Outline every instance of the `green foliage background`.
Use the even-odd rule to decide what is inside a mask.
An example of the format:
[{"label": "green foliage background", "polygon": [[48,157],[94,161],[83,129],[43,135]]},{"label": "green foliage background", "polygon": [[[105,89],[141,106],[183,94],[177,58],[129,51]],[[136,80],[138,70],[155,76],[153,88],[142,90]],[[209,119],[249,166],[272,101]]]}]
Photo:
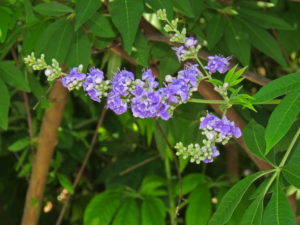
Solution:
[{"label": "green foliage background", "polygon": [[[189,35],[197,37],[206,52],[234,57],[234,61],[265,77],[274,80],[257,92],[260,86],[245,79],[243,91],[253,95],[257,104],[288,94],[279,105],[256,105],[257,112],[235,107],[241,116],[248,124],[244,132],[244,141],[252,153],[276,167],[291,143],[299,127],[300,93],[299,53],[300,45],[300,2],[273,0],[269,2],[242,0],[125,0],[103,1],[96,0],[48,1],[9,0],[1,2],[0,9],[0,201],[0,225],[20,224],[33,158],[31,149],[36,147],[38,134],[45,109],[49,107],[47,96],[50,85],[42,73],[34,73],[24,67],[23,58],[33,51],[37,55],[44,53],[48,62],[55,57],[65,69],[83,64],[85,69],[89,66],[100,67],[109,78],[120,68],[128,68],[139,76],[144,66],[157,70],[161,82],[166,74],[173,74],[181,67],[170,45],[163,41],[165,33],[155,14],[158,9],[166,9],[169,19],[178,18],[187,29]],[[258,172],[239,182],[248,172],[253,173],[258,169],[235,141],[231,144],[240,151],[238,160],[228,159],[230,149],[221,149],[221,156],[212,164],[192,165],[180,159],[177,163],[171,148],[178,140],[186,144],[203,140],[198,129],[199,119],[210,107],[206,105],[190,103],[179,107],[173,118],[167,121],[134,118],[128,113],[118,116],[108,111],[105,117],[103,126],[97,130],[99,136],[91,158],[76,190],[71,185],[83,160],[104,104],[92,102],[83,92],[75,92],[69,97],[58,134],[58,141],[47,182],[44,205],[49,201],[53,206],[49,212],[41,214],[40,224],[55,224],[64,200],[62,189],[66,189],[73,197],[64,217],[63,224],[106,225],[150,225],[179,224],[196,225],[215,224],[237,225],[242,224],[285,225],[296,224],[294,217],[285,195],[300,188],[299,167],[300,142],[296,139],[286,166],[282,165],[283,176],[277,177],[270,190],[264,189],[272,178],[258,179],[269,172]],[[29,138],[27,106],[31,112],[33,137]],[[181,193],[183,197],[177,219],[174,212]],[[235,165],[238,174],[229,174],[228,163]],[[262,189],[272,193],[263,202]],[[136,62],[132,64],[126,54]],[[234,182],[238,183],[228,192]],[[225,193],[224,201],[219,204]],[[218,207],[217,213],[212,216]]]}]

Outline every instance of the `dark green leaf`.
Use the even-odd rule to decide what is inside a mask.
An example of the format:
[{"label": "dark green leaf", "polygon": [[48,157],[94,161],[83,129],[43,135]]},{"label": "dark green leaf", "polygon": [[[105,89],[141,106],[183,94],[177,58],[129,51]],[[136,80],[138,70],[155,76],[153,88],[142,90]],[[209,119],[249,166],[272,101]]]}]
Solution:
[{"label": "dark green leaf", "polygon": [[[206,183],[205,178],[203,175],[203,174],[196,173],[192,173],[183,177],[182,182],[182,194],[184,195],[191,192],[192,191],[200,184]],[[177,192],[177,194],[180,194],[180,184],[177,184],[176,188]]]},{"label": "dark green leaf", "polygon": [[177,0],[173,0],[174,6],[183,12],[185,16],[192,18],[196,17],[195,16],[194,12],[193,7],[190,1],[186,0],[187,1]]},{"label": "dark green leaf", "polygon": [[225,18],[223,18],[223,16],[219,14],[213,14],[211,18],[208,20],[207,25],[207,34],[208,44],[208,48],[211,49],[219,42],[223,34],[223,33],[225,26]]},{"label": "dark green leaf", "polygon": [[102,4],[102,1],[98,0],[77,0],[75,12],[76,14],[75,27],[75,31],[77,31],[82,24],[83,24],[93,16],[95,12],[99,9]]},{"label": "dark green leaf", "polygon": [[30,91],[30,88],[22,73],[15,65],[12,61],[4,61],[0,62],[0,76],[5,82],[9,84],[15,88],[28,92]]},{"label": "dark green leaf", "polygon": [[164,185],[165,185],[165,181],[161,178],[156,176],[149,176],[145,178],[144,177],[142,184],[140,188],[140,192],[145,195],[150,195],[155,194],[156,189]]},{"label": "dark green leaf", "polygon": [[24,138],[20,139],[13,143],[8,147],[8,150],[13,152],[17,152],[21,150],[22,150],[28,146],[29,146],[30,142],[30,139],[28,138]]},{"label": "dark green leaf", "polygon": [[120,204],[121,196],[119,191],[113,190],[109,190],[111,191],[106,191],[100,194],[95,196],[89,203],[86,209],[85,208],[84,219],[84,225],[109,225],[114,215]]},{"label": "dark green leaf", "polygon": [[272,81],[260,89],[253,97],[255,98],[254,103],[261,103],[272,99],[285,94],[294,89],[296,89],[295,90],[300,88],[300,72],[296,72],[296,73],[289,74],[281,77]]},{"label": "dark green leaf", "polygon": [[289,183],[293,185],[299,189],[300,189],[300,168],[299,163],[288,163],[287,165],[283,167],[283,174],[286,179]]},{"label": "dark green leaf", "polygon": [[133,56],[138,64],[144,66],[144,67],[148,67],[149,62],[149,53],[150,49],[147,41],[144,36],[141,32],[139,32],[136,39],[135,44],[137,51]]},{"label": "dark green leaf", "polygon": [[165,225],[164,219],[166,214],[166,209],[161,199],[153,197],[149,197],[145,198],[142,204],[142,225]]},{"label": "dark green leaf", "polygon": [[111,13],[113,23],[114,23],[117,28],[120,32],[122,37],[124,48],[130,55],[132,49],[131,49],[136,36],[137,30],[143,10],[143,1],[137,0],[117,0],[119,1],[114,1],[109,4],[109,8]]},{"label": "dark green leaf", "polygon": [[75,193],[74,192],[74,189],[72,184],[70,180],[65,175],[57,173],[58,174],[56,174],[59,181],[62,186],[63,187],[71,194]]},{"label": "dark green leaf", "polygon": [[48,3],[43,3],[39,4],[34,7],[34,11],[35,11],[42,15],[51,16],[59,16],[63,15],[67,13],[72,13],[73,11],[73,9],[63,4],[56,2],[46,2]]},{"label": "dark green leaf", "polygon": [[285,67],[287,64],[284,58],[281,53],[280,49],[276,41],[268,32],[261,28],[249,22],[242,20],[241,20],[244,25],[244,30],[248,31],[249,35],[249,40],[254,47],[255,47],[267,55],[272,58],[280,64]]},{"label": "dark green leaf", "polygon": [[[211,195],[208,187],[207,184],[200,184],[197,188],[193,190],[188,199],[188,205],[186,213],[185,222],[186,220],[186,225],[206,225],[209,219],[212,212]],[[201,215],[200,217],[198,216]]]},{"label": "dark green leaf", "polygon": [[237,21],[233,19],[228,19],[227,21],[227,25],[225,31],[225,39],[229,49],[239,60],[244,66],[249,64],[250,56],[250,47],[249,38],[247,34],[244,29],[243,25],[241,24]]},{"label": "dark green leaf", "polygon": [[116,34],[113,28],[113,25],[109,17],[99,13],[95,13],[95,15],[88,21],[87,25],[90,30],[94,35],[105,38],[112,38],[116,37]]},{"label": "dark green leaf", "polygon": [[168,19],[171,20],[173,19],[173,4],[171,0],[146,0],[147,3],[156,11],[160,9],[165,9],[167,14]]},{"label": "dark green leaf", "polygon": [[231,188],[224,196],[221,201],[221,202],[216,211],[211,218],[208,224],[209,225],[223,225],[227,223],[230,219],[234,211],[241,200],[243,196],[251,184],[260,177],[267,173],[269,173],[265,171],[263,172],[258,172],[247,177],[240,181]]},{"label": "dark green leaf", "polygon": [[139,209],[139,208],[135,200],[133,199],[128,199],[121,207],[116,215],[112,224],[113,225],[139,225],[140,216]]},{"label": "dark green leaf", "polygon": [[4,128],[2,129],[7,129],[8,125],[8,115],[10,103],[10,97],[9,92],[5,84],[0,77],[0,88],[1,92],[0,99],[1,104],[0,111],[0,127]]},{"label": "dark green leaf", "polygon": [[255,199],[246,210],[241,220],[240,225],[261,225],[263,210],[263,198],[261,197],[259,197]]},{"label": "dark green leaf", "polygon": [[293,212],[289,203],[279,183],[279,181],[277,181],[276,187],[271,199],[264,213],[263,220],[263,224],[282,225],[296,225],[296,221]]},{"label": "dark green leaf", "polygon": [[287,133],[289,129],[292,125],[300,111],[300,91],[298,90],[294,90],[287,95],[275,109],[272,113],[269,119],[268,124],[266,128],[265,138],[266,142],[266,153],[268,153],[275,144],[279,142],[282,137]]}]

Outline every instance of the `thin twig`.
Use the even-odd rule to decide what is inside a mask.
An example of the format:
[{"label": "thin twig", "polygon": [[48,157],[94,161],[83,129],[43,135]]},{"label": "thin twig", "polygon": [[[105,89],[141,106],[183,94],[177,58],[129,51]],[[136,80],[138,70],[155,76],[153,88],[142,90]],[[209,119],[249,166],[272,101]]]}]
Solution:
[{"label": "thin twig", "polygon": [[[88,161],[90,157],[96,143],[97,138],[99,133],[98,134],[98,129],[102,126],[105,115],[107,110],[106,107],[104,107],[101,113],[97,124],[87,152],[79,170],[77,174],[73,183],[73,189],[75,190],[82,176]],[[56,225],[60,225],[61,224],[66,210],[71,199],[71,195],[68,195],[66,199],[60,212],[59,216],[57,220]]]},{"label": "thin twig", "polygon": [[30,106],[28,97],[27,93],[23,92],[22,91],[22,95],[24,100],[25,107],[27,118],[28,130],[29,136],[31,141],[30,142],[31,150],[32,154],[35,154],[35,151],[33,141],[34,133],[33,135],[32,122],[32,118],[30,110]]}]

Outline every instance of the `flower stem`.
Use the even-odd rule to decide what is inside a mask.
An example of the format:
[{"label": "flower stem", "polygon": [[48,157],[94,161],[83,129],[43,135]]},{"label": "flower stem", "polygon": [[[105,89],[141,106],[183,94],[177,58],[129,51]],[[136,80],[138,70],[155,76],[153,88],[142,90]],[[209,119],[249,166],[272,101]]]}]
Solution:
[{"label": "flower stem", "polygon": [[262,104],[260,105],[267,104],[278,104],[282,101],[279,99],[274,99],[276,100],[271,100],[260,103],[252,103],[255,104]]},{"label": "flower stem", "polygon": [[224,100],[214,100],[200,99],[196,99],[192,98],[188,100],[190,101],[189,102],[197,103],[212,104],[225,104],[228,103]]},{"label": "flower stem", "polygon": [[201,61],[196,54],[195,58],[200,66],[202,70],[205,74],[208,79],[212,79],[211,75],[204,67]]}]

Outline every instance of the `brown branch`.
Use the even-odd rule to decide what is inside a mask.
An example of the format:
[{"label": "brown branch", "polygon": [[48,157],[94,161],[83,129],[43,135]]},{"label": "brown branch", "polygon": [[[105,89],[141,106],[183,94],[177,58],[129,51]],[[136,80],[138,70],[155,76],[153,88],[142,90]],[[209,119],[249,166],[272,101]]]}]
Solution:
[{"label": "brown branch", "polygon": [[230,181],[235,181],[238,177],[239,179],[239,151],[235,143],[230,142],[225,146],[226,152],[225,151],[226,159],[226,169],[228,174],[232,175],[232,177],[230,179]]},{"label": "brown branch", "polygon": [[33,135],[32,122],[32,118],[30,109],[30,105],[27,93],[26,92],[22,92],[22,94],[25,106],[26,113],[27,117],[28,131],[30,139],[30,143],[31,149],[33,156],[35,153],[35,151],[33,141],[34,133]]},{"label": "brown branch", "polygon": [[[79,170],[77,174],[73,183],[73,189],[75,190],[82,176],[88,161],[90,157],[96,143],[97,138],[99,133],[98,131],[101,126],[102,126],[103,122],[107,109],[104,107],[101,113],[97,124],[95,130],[90,144],[87,152]],[[56,225],[60,225],[61,224],[65,213],[69,203],[71,199],[71,195],[68,195],[64,202],[63,206],[60,212],[59,216],[57,220]]]},{"label": "brown branch", "polygon": [[26,200],[22,220],[22,225],[37,225],[38,223],[42,201],[43,196],[50,163],[53,155],[54,149],[57,143],[57,133],[62,117],[64,109],[65,104],[67,99],[68,93],[67,89],[63,87],[58,80],[54,85],[50,93],[49,99],[51,104],[50,108],[46,110],[44,115],[38,140],[37,154],[33,158],[32,171],[29,185],[26,196]]}]

